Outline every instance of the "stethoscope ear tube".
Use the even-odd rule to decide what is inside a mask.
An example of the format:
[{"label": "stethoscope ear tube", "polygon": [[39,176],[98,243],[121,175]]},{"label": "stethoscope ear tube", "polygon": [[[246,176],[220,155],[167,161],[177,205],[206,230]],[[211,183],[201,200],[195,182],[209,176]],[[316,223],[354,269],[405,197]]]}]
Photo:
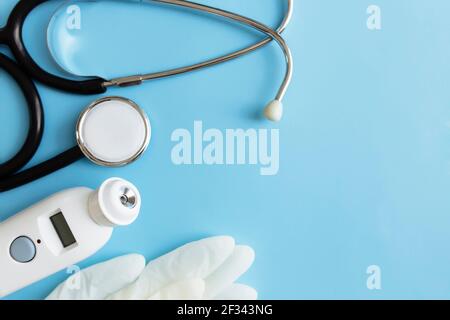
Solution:
[{"label": "stethoscope ear tube", "polygon": [[50,159],[31,168],[27,169],[15,174],[0,180],[0,192],[5,192],[19,187],[39,179],[57,171],[73,163],[82,158],[83,158],[83,154],[78,146],[76,146],[60,154],[55,157]]},{"label": "stethoscope ear tube", "polygon": [[20,150],[9,160],[4,163],[0,164],[0,192],[8,191],[33,181],[58,170],[70,164],[83,157],[82,153],[78,146],[70,149],[51,159],[36,166],[17,173],[15,173],[21,169],[31,160],[40,145],[43,136],[44,120],[44,113],[40,97],[36,87],[32,81],[21,70],[14,61],[3,54],[0,54],[0,68],[4,70],[13,77],[22,91],[27,103],[29,115],[29,127],[26,139]]},{"label": "stethoscope ear tube", "polygon": [[20,0],[11,13],[6,26],[2,31],[0,37],[1,43],[7,43],[21,68],[27,72],[29,76],[47,85],[64,91],[81,94],[99,94],[103,93],[107,90],[102,84],[106,81],[101,78],[96,78],[88,80],[78,81],[71,80],[54,75],[42,69],[33,59],[28,52],[23,41],[22,31],[24,23],[29,13],[35,8],[48,0]]},{"label": "stethoscope ear tube", "polygon": [[240,22],[268,35],[270,37],[257,43],[232,53],[189,66],[163,71],[141,75],[136,75],[107,80],[98,77],[80,81],[63,78],[50,73],[42,69],[33,59],[28,52],[23,42],[22,31],[26,18],[35,7],[50,0],[20,0],[14,8],[9,17],[6,27],[0,31],[0,43],[8,44],[14,56],[20,65],[30,76],[43,83],[54,88],[69,92],[81,94],[95,94],[104,93],[108,87],[135,85],[147,80],[162,78],[193,71],[222,63],[237,58],[255,50],[269,43],[272,39],[277,41],[285,53],[287,66],[286,74],[278,92],[275,100],[281,102],[290,83],[292,72],[292,60],[290,51],[280,34],[284,31],[292,15],[293,0],[287,0],[287,9],[286,14],[279,28],[275,31],[256,21],[237,14],[193,2],[182,0],[153,0],[149,2],[169,4],[205,12]]},{"label": "stethoscope ear tube", "polygon": [[41,100],[36,87],[32,81],[21,70],[16,63],[3,54],[0,54],[0,68],[6,71],[18,84],[27,102],[29,117],[29,125],[27,137],[21,149],[9,160],[4,163],[0,164],[0,179],[7,177],[19,170],[29,162],[36,152],[41,142],[43,133],[44,123],[44,113]]},{"label": "stethoscope ear tube", "polygon": [[7,43],[8,35],[7,37],[7,32],[5,28],[0,28],[0,43],[2,44]]}]

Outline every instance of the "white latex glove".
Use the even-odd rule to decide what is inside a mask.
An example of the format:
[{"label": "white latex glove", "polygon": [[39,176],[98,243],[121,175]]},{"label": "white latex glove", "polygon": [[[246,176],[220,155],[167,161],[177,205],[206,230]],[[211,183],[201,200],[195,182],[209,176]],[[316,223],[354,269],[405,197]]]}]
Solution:
[{"label": "white latex glove", "polygon": [[254,261],[254,251],[248,246],[236,246],[233,238],[222,236],[214,237],[190,243],[150,262],[144,269],[143,257],[138,255],[131,255],[117,258],[94,266],[80,272],[82,280],[80,289],[73,289],[74,278],[80,275],[74,275],[55,289],[47,299],[132,299],[136,300],[155,299],[161,300],[168,299],[178,300],[219,299],[254,300],[258,296],[254,289],[244,285],[234,283],[241,275],[247,271]]},{"label": "white latex glove", "polygon": [[97,264],[72,275],[64,282],[59,285],[46,299],[49,300],[102,300],[109,295],[117,291],[136,280],[145,268],[145,259],[142,255],[132,254],[112,259],[102,263]]}]

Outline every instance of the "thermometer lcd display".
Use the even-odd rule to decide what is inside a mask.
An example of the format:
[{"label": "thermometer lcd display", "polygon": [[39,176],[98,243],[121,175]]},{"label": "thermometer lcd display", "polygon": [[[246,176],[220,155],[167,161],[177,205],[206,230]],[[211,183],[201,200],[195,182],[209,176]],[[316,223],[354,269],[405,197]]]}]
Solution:
[{"label": "thermometer lcd display", "polygon": [[76,240],[64,216],[62,212],[60,212],[50,217],[50,219],[62,243],[64,248],[66,248],[76,243]]}]

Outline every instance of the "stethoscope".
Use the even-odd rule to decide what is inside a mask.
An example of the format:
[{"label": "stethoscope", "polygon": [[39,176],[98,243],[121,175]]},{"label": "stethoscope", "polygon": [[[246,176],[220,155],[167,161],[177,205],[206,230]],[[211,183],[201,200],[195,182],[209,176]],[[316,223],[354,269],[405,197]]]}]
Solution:
[{"label": "stethoscope", "polygon": [[[293,9],[293,0],[287,0],[287,8],[284,19],[276,31],[259,22],[235,13],[183,0],[148,0],[148,2],[168,4],[207,13],[249,26],[269,36],[264,40],[232,53],[189,66],[141,75],[133,75],[107,80],[98,77],[80,81],[63,78],[45,71],[31,57],[25,46],[22,35],[22,31],[25,20],[32,10],[48,0],[20,0],[13,9],[4,28],[0,29],[0,43],[8,46],[17,62],[0,53],[0,67],[13,77],[19,86],[25,97],[29,113],[29,127],[26,139],[20,150],[8,161],[0,165],[0,192],[10,190],[40,178],[58,170],[76,161],[85,156],[96,164],[113,167],[120,166],[133,162],[144,152],[150,142],[151,128],[149,120],[141,108],[131,100],[119,97],[110,97],[97,100],[87,107],[78,120],[76,134],[78,145],[34,167],[18,172],[29,162],[36,152],[42,140],[44,125],[44,113],[39,93],[31,79],[35,79],[40,82],[54,88],[69,92],[81,94],[102,94],[110,87],[123,87],[140,84],[147,80],[157,79],[190,72],[226,62],[256,50],[275,40],[283,51],[286,61],[286,72],[282,83],[274,99],[264,108],[264,115],[271,121],[280,121],[283,113],[282,101],[292,79],[293,65],[291,52],[281,34],[290,22]],[[120,128],[124,130],[119,138],[116,133]],[[109,130],[94,130],[97,126]],[[130,126],[130,120],[135,126]]]}]

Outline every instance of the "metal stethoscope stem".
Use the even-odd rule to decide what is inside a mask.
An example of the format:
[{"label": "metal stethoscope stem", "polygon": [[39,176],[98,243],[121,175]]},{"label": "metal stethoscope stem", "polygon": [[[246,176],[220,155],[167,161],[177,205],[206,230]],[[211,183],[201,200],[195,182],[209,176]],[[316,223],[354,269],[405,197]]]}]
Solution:
[{"label": "metal stethoscope stem", "polygon": [[167,77],[198,70],[225,62],[257,50],[275,39],[283,51],[286,61],[286,71],[284,79],[274,100],[281,101],[284,97],[291,81],[293,69],[293,62],[292,55],[288,46],[281,35],[291,20],[293,9],[293,0],[287,0],[287,8],[285,16],[282,22],[276,31],[265,25],[259,22],[244,16],[224,10],[183,0],[150,0],[150,1],[183,7],[211,14],[232,20],[249,26],[269,36],[269,37],[255,44],[229,54],[199,63],[188,66],[160,72],[156,72],[147,74],[116,78],[103,83],[103,87],[120,86],[124,86],[138,84],[143,81]]}]

